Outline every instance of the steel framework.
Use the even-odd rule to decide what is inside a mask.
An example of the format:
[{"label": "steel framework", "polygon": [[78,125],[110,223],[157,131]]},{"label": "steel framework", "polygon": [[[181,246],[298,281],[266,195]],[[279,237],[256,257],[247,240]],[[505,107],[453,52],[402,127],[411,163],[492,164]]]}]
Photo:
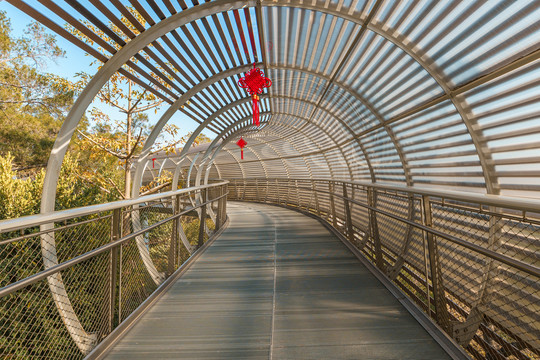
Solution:
[{"label": "steel framework", "polygon": [[[466,235],[480,218],[488,215],[486,249],[498,247],[507,225],[501,225],[499,203],[472,202],[489,206],[475,215],[467,215],[457,229],[446,229],[452,240],[430,230],[436,217],[429,191],[458,192],[540,198],[540,142],[539,90],[540,79],[540,1],[493,1],[485,2],[390,0],[253,0],[179,1],[161,0],[65,0],[7,1],[104,63],[78,98],[59,132],[48,163],[41,206],[43,218],[53,211],[60,167],[73,134],[94,97],[111,76],[119,72],[170,105],[154,127],[133,172],[132,198],[138,198],[140,187],[156,175],[148,166],[150,150],[165,125],[180,111],[200,124],[178,156],[158,156],[159,172],[172,171],[174,190],[182,180],[187,186],[206,184],[212,179],[261,178],[253,184],[250,179],[243,188],[267,185],[264,197],[257,192],[251,199],[293,205],[330,218],[334,227],[346,229],[344,234],[381,268],[392,265],[391,277],[398,276],[415,233],[423,230],[427,257],[405,276],[409,281],[403,291],[433,288],[434,296],[427,296],[426,310],[433,304],[436,321],[456,339],[460,327],[451,321],[480,324],[477,330],[519,358],[527,355],[512,343],[498,341],[496,328],[510,329],[483,310],[487,285],[498,275],[500,259],[484,260],[481,271],[484,280],[468,279],[480,283],[476,299],[450,298],[463,303],[446,314],[443,304],[450,299],[437,256],[438,237],[450,242]],[[274,83],[261,97],[261,127],[251,125],[249,100],[236,86],[239,77],[256,62]],[[72,337],[84,353],[95,341],[84,331],[69,300],[62,277],[54,275],[47,282]],[[56,268],[62,255],[53,237],[41,237],[42,256],[46,268]],[[395,195],[403,216],[399,219],[380,202],[391,187],[405,185],[410,189]],[[312,182],[307,205],[291,195],[309,191],[295,185],[306,178],[330,183],[326,196]],[[137,238],[138,252],[155,284],[162,280],[141,238]],[[482,349],[473,355],[506,356],[496,347],[480,343],[488,340],[468,331]],[[203,130],[216,133],[213,143],[194,149],[189,146]],[[249,140],[245,160],[240,160],[234,145],[241,135]],[[404,226],[407,240],[399,245],[384,244],[387,234],[401,234]],[[538,351],[537,343],[521,334],[515,341],[531,351]],[[378,225],[377,215],[402,222],[391,230]],[[71,34],[61,25],[66,23],[93,42],[91,46]],[[528,289],[538,316],[538,282]],[[52,221],[39,222],[44,235],[56,227]],[[538,238],[533,231],[532,253],[538,258]],[[361,219],[347,215],[360,207],[366,208]],[[203,202],[203,193],[188,199],[193,206]],[[224,214],[207,209],[213,221]],[[468,195],[452,200],[468,203]],[[478,322],[483,315],[496,322]],[[101,39],[92,27],[108,35]],[[336,186],[343,186],[344,193],[337,194]],[[462,263],[446,264],[455,270]],[[340,198],[342,209],[333,205]]]}]

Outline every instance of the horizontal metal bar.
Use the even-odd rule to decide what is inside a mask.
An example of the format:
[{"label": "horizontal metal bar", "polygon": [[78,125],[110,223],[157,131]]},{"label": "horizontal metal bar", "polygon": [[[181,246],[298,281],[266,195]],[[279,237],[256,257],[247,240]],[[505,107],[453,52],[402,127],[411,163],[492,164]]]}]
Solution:
[{"label": "horizontal metal bar", "polygon": [[213,199],[190,208],[138,231],[112,242],[85,253],[33,275],[6,286],[0,289],[0,298],[8,295],[30,285],[40,281],[48,277],[82,262],[90,259],[98,255],[114,248],[130,240],[164,224],[188,213],[194,209],[207,205],[222,198],[227,196],[229,192]]},{"label": "horizontal metal bar", "polygon": [[[312,189],[311,187],[295,186],[289,185],[290,178],[286,183],[280,184],[280,186],[291,187],[310,191],[314,190],[321,193],[331,194],[336,197],[346,200],[352,203],[405,223],[459,245],[498,261],[537,277],[540,277],[540,268],[519,261],[507,256],[485,248],[434,229],[414,222],[407,219],[404,219],[398,216],[360,202],[356,200],[344,197],[343,195],[320,189]],[[351,183],[349,182],[325,180],[327,182],[331,181],[335,183]]]},{"label": "horizontal metal bar", "polygon": [[34,233],[27,234],[17,237],[6,240],[0,241],[0,245],[4,245],[18,241],[42,235],[50,232],[54,232],[68,229],[74,227],[94,222],[112,217],[112,213],[108,215],[102,216],[95,218],[75,223],[66,225],[45,230]]},{"label": "horizontal metal bar", "polygon": [[0,221],[0,233],[18,230],[23,228],[32,227],[44,224],[57,222],[77,217],[80,217],[96,213],[113,210],[118,208],[136,205],[142,203],[194,192],[204,189],[222,186],[228,184],[228,181],[221,181],[219,183],[199,186],[140,197],[140,198],[124,200],[113,202],[77,208],[41,214],[32,215],[18,218],[5,220]]},{"label": "horizontal metal bar", "polygon": [[337,184],[345,183],[353,185],[371,187],[378,189],[389,190],[436,197],[491,206],[513,209],[521,211],[540,213],[540,200],[536,199],[522,198],[498,195],[468,193],[451,190],[437,190],[413,186],[382,184],[359,181],[334,180],[315,178],[230,178],[229,181],[255,180],[264,181],[274,181],[278,180],[291,181],[295,180],[302,181],[306,181],[325,182],[332,181]]}]

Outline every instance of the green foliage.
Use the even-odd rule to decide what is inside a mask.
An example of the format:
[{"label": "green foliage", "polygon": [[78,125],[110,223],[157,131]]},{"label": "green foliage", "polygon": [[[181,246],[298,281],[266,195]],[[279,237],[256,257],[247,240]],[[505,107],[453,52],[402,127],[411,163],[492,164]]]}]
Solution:
[{"label": "green foliage", "polygon": [[0,155],[6,155],[9,151],[14,157],[16,167],[43,166],[47,159],[53,144],[54,138],[60,127],[64,115],[71,105],[74,97],[74,88],[68,80],[42,71],[43,66],[49,61],[54,60],[65,54],[57,45],[54,37],[46,33],[41,25],[37,23],[31,23],[27,28],[23,37],[16,38],[11,35],[11,24],[4,11],[0,13]]},{"label": "green foliage", "polygon": [[[19,217],[39,213],[41,196],[45,174],[44,170],[40,170],[31,177],[19,178],[17,173],[13,169],[13,163],[14,157],[9,153],[5,156],[0,156],[0,205],[0,219],[6,219]],[[111,196],[101,190],[99,186],[89,184],[80,177],[78,172],[79,164],[79,158],[72,154],[68,153],[63,163],[57,189],[56,210],[78,207],[111,200]]]}]

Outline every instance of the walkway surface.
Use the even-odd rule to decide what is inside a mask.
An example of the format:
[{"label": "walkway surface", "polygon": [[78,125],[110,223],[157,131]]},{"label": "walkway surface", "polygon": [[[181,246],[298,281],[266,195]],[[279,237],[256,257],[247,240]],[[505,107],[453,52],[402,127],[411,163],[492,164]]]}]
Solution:
[{"label": "walkway surface", "polygon": [[108,355],[107,359],[276,359],[448,359],[449,357],[430,336],[375,277],[371,274],[341,242],[316,220],[291,210],[266,205],[232,202],[227,205],[231,223],[227,229],[171,288],[114,347]]}]

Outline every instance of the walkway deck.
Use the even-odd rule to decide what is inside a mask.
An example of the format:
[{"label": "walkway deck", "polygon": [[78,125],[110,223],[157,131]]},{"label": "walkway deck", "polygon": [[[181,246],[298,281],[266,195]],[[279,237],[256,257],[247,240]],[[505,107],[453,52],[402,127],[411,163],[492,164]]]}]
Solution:
[{"label": "walkway deck", "polygon": [[450,358],[430,336],[375,277],[365,268],[347,248],[318,221],[293,211],[272,206],[242,203],[229,203],[230,226],[223,234],[115,346],[108,355],[107,359],[161,359],[170,358],[193,359],[444,359]]}]

